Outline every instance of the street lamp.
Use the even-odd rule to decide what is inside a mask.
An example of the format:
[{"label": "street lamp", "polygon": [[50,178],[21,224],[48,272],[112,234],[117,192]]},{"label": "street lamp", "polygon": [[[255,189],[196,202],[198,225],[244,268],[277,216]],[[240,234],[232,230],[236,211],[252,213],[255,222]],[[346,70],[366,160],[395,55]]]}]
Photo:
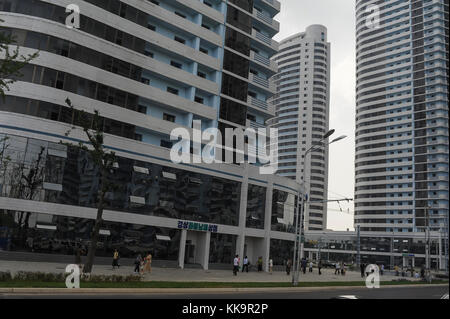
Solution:
[{"label": "street lamp", "polygon": [[[294,268],[292,282],[294,286],[298,285],[299,270],[299,266],[300,258],[303,256],[304,244],[302,240],[303,234],[303,218],[305,206],[305,202],[306,198],[299,191],[297,203],[297,216],[295,232],[294,259]],[[307,154],[325,145],[323,141],[332,135],[335,131],[333,128],[326,133],[320,141],[313,145],[307,150],[305,152],[303,156],[304,160],[304,163],[306,163]],[[305,165],[303,165],[303,175],[304,193],[306,193],[306,189],[305,172],[306,172]],[[328,145],[337,142],[347,137],[343,135],[339,137],[328,143]],[[300,197],[302,201],[300,212]],[[300,252],[298,254],[298,248],[300,248]]]}]

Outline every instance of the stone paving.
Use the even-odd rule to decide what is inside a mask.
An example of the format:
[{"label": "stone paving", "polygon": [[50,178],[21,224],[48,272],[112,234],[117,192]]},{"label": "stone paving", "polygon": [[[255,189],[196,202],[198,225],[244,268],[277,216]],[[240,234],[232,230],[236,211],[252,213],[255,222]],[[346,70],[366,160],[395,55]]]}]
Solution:
[{"label": "stone paving", "polygon": [[[164,268],[153,268],[151,274],[144,274],[144,280],[149,281],[165,281],[184,282],[188,281],[195,282],[290,282],[293,276],[289,276],[284,272],[274,271],[273,274],[262,272],[251,271],[248,273],[239,272],[237,276],[233,275],[232,270],[221,270],[184,269]],[[8,261],[0,260],[0,271],[9,271],[14,274],[18,271],[27,271],[53,273],[63,273],[67,265],[59,263],[27,262]],[[313,273],[306,272],[306,274],[301,273],[299,280],[305,282],[324,281],[328,282],[335,281],[363,281],[359,272],[354,272],[348,271],[345,276],[334,274],[334,269],[322,269],[322,275],[318,275],[317,269],[313,269]],[[133,274],[134,267],[126,265],[112,271],[112,266],[101,265],[95,265],[93,268],[93,274],[104,275],[110,275],[114,274],[127,275]],[[402,278],[386,274],[380,279],[383,281],[389,281]],[[408,276],[407,280],[418,280]]]}]

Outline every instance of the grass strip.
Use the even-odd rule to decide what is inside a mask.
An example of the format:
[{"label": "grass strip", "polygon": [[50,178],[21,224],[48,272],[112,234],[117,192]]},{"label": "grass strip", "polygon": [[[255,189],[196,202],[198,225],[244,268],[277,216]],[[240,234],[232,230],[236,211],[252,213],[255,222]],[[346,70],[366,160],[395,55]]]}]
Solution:
[{"label": "grass strip", "polygon": [[[81,282],[81,288],[275,288],[292,287],[291,282],[176,282],[154,281],[148,282]],[[0,282],[0,288],[66,288],[64,282],[51,282],[29,281],[13,281],[8,281]],[[299,282],[298,287],[333,287],[360,286],[365,287],[365,281],[348,281],[346,282]],[[414,281],[385,281],[380,283],[381,286],[386,285],[418,285],[427,283]],[[436,280],[431,284],[448,284],[448,281]]]}]

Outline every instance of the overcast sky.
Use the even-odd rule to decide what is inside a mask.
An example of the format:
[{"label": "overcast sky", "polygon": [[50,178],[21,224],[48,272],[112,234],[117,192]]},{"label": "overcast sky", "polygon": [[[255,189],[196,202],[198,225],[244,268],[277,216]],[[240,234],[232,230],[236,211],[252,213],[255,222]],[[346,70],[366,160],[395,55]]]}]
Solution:
[{"label": "overcast sky", "polygon": [[[281,11],[275,18],[280,24],[280,32],[274,39],[279,41],[296,33],[305,31],[306,27],[312,24],[322,24],[328,28],[328,40],[331,44],[331,89],[330,112],[330,128],[337,130],[333,136],[347,135],[347,138],[330,146],[329,165],[329,176],[328,195],[329,199],[348,198],[354,198],[354,151],[355,111],[355,17],[354,11],[355,0],[281,0]],[[353,216],[354,206],[353,202],[328,203],[328,219],[327,228],[335,230],[353,230]],[[340,213],[340,207],[344,212]]]}]

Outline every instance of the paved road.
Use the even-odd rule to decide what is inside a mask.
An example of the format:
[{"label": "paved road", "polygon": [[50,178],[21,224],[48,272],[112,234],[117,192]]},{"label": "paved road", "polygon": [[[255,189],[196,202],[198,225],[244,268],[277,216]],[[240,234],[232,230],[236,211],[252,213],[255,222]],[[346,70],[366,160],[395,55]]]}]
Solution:
[{"label": "paved road", "polygon": [[416,285],[409,287],[402,287],[373,289],[361,288],[338,288],[322,290],[312,289],[306,289],[299,291],[277,291],[276,288],[272,289],[268,289],[264,292],[234,292],[184,293],[156,294],[149,293],[145,294],[132,293],[130,294],[76,294],[64,295],[60,294],[50,295],[27,294],[23,295],[15,294],[0,294],[0,299],[46,299],[50,298],[69,299],[83,299],[87,298],[91,299],[186,299],[219,299],[236,300],[251,299],[255,300],[274,299],[280,299],[284,300],[291,299],[334,299],[343,296],[353,296],[359,299],[441,299],[449,290],[449,286],[420,287]]}]

